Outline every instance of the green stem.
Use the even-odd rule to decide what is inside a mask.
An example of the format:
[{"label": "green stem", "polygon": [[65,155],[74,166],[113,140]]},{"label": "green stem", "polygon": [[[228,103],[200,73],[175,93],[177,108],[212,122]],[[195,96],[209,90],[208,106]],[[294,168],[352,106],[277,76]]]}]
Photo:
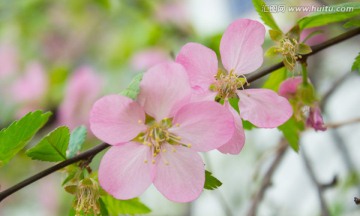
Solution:
[{"label": "green stem", "polygon": [[302,77],[303,85],[306,86],[308,85],[308,73],[307,68],[307,64],[304,60],[304,62],[301,62],[302,72]]}]

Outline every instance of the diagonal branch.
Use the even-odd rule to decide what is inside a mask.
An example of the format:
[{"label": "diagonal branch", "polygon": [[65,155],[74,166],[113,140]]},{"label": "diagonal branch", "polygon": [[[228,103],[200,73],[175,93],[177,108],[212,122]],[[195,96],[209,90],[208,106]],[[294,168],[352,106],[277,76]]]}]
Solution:
[{"label": "diagonal branch", "polygon": [[262,201],[266,191],[271,185],[271,183],[273,175],[280,164],[285,154],[288,147],[288,145],[285,139],[283,138],[280,142],[276,154],[275,158],[270,167],[267,171],[263,179],[259,190],[255,195],[252,201],[251,207],[250,208],[247,214],[249,216],[255,216],[258,208],[258,206],[261,202]]},{"label": "diagonal branch", "polygon": [[28,185],[29,185],[42,178],[54,172],[74,163],[94,157],[97,154],[111,145],[104,143],[101,144],[96,146],[78,155],[57,164],[32,176],[17,184],[5,190],[0,193],[0,202],[7,197]]},{"label": "diagonal branch", "polygon": [[321,210],[321,216],[330,216],[329,208],[328,207],[325,200],[324,196],[324,192],[326,188],[327,187],[323,187],[322,184],[320,184],[315,175],[315,173],[311,166],[310,161],[308,157],[304,148],[302,150],[302,154],[304,161],[305,166],[308,173],[311,179],[317,190],[318,196],[320,202]]},{"label": "diagonal branch", "polygon": [[[49,168],[40,172],[9,188],[5,190],[0,193],[0,202],[7,197],[21,189],[46,176],[50,174],[67,166],[82,160],[86,160],[87,158],[92,157],[108,147],[110,145],[103,143],[88,150],[70,159],[68,159]],[[352,30],[338,36],[318,45],[312,47],[312,53],[304,56],[304,58],[313,55],[322,50],[360,34],[360,27]],[[247,80],[250,82],[254,81],[284,66],[282,62],[281,62],[274,65],[264,69],[247,77]]]},{"label": "diagonal branch", "polygon": [[[328,40],[320,44],[311,47],[312,51],[312,52],[306,55],[303,55],[303,58],[306,58],[315,54],[329,47],[360,34],[360,28],[357,28],[342,34],[338,36]],[[271,73],[272,72],[283,67],[285,67],[284,66],[283,62],[281,62],[276,64],[252,74],[247,77],[248,82],[251,82],[256,80]]]}]

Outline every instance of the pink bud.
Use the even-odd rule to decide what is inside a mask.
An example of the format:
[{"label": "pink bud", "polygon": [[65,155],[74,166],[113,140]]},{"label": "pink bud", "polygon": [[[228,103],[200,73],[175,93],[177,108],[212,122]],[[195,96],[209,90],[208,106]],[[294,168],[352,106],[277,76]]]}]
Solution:
[{"label": "pink bud", "polygon": [[324,131],[327,129],[324,124],[322,116],[321,111],[318,105],[317,105],[310,108],[310,112],[306,122],[306,126],[314,128],[317,132],[319,130]]},{"label": "pink bud", "polygon": [[280,95],[288,99],[292,97],[296,94],[299,83],[300,85],[302,81],[302,77],[301,76],[297,76],[297,77],[290,78],[282,82],[279,88],[279,95]]}]

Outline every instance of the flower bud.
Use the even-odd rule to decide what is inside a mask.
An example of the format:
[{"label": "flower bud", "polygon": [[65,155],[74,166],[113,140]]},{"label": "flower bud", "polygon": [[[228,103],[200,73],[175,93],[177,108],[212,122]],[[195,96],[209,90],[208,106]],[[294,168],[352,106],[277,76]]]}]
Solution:
[{"label": "flower bud", "polygon": [[306,122],[306,126],[314,128],[317,132],[319,130],[324,131],[327,129],[324,124],[322,116],[321,111],[318,105],[316,105],[310,108],[310,112]]}]

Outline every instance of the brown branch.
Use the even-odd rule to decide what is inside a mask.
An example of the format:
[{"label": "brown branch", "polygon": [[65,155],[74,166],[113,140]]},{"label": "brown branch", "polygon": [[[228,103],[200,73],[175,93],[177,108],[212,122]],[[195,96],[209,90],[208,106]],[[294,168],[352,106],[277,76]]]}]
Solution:
[{"label": "brown branch", "polygon": [[288,147],[288,145],[284,138],[280,141],[276,154],[275,158],[270,167],[267,171],[262,181],[260,188],[253,198],[251,206],[247,214],[249,216],[255,216],[258,208],[258,206],[261,202],[264,196],[266,191],[271,185],[271,183],[272,177],[279,165]]},{"label": "brown branch", "polygon": [[356,118],[340,122],[331,123],[325,124],[325,127],[328,128],[333,128],[333,129],[344,126],[357,123],[360,123],[360,117],[359,117],[357,118]]},{"label": "brown branch", "polygon": [[[342,34],[338,36],[328,40],[320,44],[311,47],[312,51],[312,52],[308,54],[303,56],[303,58],[306,58],[315,54],[329,47],[337,44],[343,41],[353,37],[360,34],[360,28],[357,28]],[[267,75],[272,72],[283,67],[284,66],[283,62],[281,62],[276,64],[257,72],[252,74],[247,77],[248,82],[251,82],[256,80],[262,77]]]},{"label": "brown branch", "polygon": [[[316,177],[314,172],[312,168],[309,160],[307,156],[304,147],[302,150],[302,154],[304,161],[306,169],[311,179],[317,190],[318,196],[320,202],[321,210],[321,216],[330,216],[329,208],[328,207],[325,200],[324,196],[324,192],[326,188],[321,184],[319,182]],[[336,181],[335,182],[336,184]]]},{"label": "brown branch", "polygon": [[80,161],[84,160],[88,160],[88,159],[93,157],[100,152],[105,149],[109,147],[109,145],[105,143],[101,143],[103,144],[98,145],[93,148],[86,151],[78,155],[57,164],[32,176],[29,178],[5,190],[0,193],[0,202],[7,197],[28,185],[33,183],[38,180],[46,176],[67,166]]},{"label": "brown branch", "polygon": [[[74,157],[75,158],[68,159],[32,176],[17,184],[5,190],[0,193],[0,202],[7,197],[12,194],[30,184],[52,173],[69,165],[88,158],[97,154],[110,146],[104,143],[93,148]],[[360,34],[360,28],[356,28],[327,41],[318,45],[312,47],[312,53],[304,56],[305,57],[311,56],[320,51],[328,47]],[[280,68],[284,66],[282,62],[269,67],[262,70],[247,77],[247,80],[250,82],[254,81]],[[260,201],[261,201],[263,194],[260,194]],[[265,193],[266,188],[265,188],[263,192],[261,193]],[[272,175],[273,170],[269,173]],[[257,205],[255,202],[255,209]]]}]

